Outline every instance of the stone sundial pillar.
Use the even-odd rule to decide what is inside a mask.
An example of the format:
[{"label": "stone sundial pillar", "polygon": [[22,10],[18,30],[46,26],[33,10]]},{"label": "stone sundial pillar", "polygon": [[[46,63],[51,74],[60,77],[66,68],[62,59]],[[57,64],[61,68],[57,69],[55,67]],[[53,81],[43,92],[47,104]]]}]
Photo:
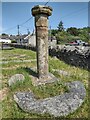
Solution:
[{"label": "stone sundial pillar", "polygon": [[39,79],[42,78],[44,79],[48,77],[48,15],[49,17],[52,13],[52,8],[50,7],[39,5],[38,5],[32,8],[32,15],[35,16],[35,21],[36,37],[36,41],[37,57],[37,71]]}]

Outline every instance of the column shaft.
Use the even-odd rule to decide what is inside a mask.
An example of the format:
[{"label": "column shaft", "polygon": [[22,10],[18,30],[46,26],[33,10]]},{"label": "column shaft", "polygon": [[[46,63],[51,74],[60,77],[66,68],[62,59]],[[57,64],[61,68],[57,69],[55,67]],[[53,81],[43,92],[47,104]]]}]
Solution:
[{"label": "column shaft", "polygon": [[51,8],[46,6],[42,6],[38,5],[39,6],[34,6],[36,7],[32,8],[32,15],[35,16],[35,22],[36,36],[36,40],[37,56],[37,68],[38,76],[39,78],[43,78],[44,79],[48,77],[48,16],[50,16],[52,12],[52,9]]}]

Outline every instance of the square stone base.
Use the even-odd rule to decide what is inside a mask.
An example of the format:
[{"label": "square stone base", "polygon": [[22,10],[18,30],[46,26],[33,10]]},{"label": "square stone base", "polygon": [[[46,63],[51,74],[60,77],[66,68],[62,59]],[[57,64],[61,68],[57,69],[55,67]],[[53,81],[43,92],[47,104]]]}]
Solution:
[{"label": "square stone base", "polygon": [[[43,85],[47,84],[48,83],[52,83],[58,81],[59,81],[53,74],[49,73],[47,77],[41,78],[36,77],[38,76],[30,75],[32,83],[34,86]],[[34,71],[36,71],[36,69],[31,69]]]}]

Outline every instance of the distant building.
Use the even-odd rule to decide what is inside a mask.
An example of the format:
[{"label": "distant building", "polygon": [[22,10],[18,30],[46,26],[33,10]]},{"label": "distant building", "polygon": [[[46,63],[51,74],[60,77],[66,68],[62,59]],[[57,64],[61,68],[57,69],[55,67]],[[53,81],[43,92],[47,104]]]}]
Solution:
[{"label": "distant building", "polygon": [[9,35],[4,33],[3,33],[0,38],[3,39],[9,39]]},{"label": "distant building", "polygon": [[29,45],[33,46],[34,48],[36,45],[36,37],[35,33],[32,33],[30,36],[30,34],[24,38],[24,42],[25,42]]},{"label": "distant building", "polygon": [[[36,45],[36,37],[35,32],[33,33],[32,34],[27,36],[24,38],[24,42],[30,45],[35,47]],[[56,37],[54,36],[50,37],[48,37],[48,42],[49,46],[56,46],[57,42]]]},{"label": "distant building", "polygon": [[3,43],[1,42],[6,43],[11,43],[11,40],[9,39],[1,39],[0,37],[0,43]]},{"label": "distant building", "polygon": [[55,36],[50,36],[52,37],[49,36],[48,38],[49,46],[54,46],[52,47],[56,46],[57,42],[57,40]]},{"label": "distant building", "polygon": [[17,34],[16,38],[15,38],[17,43],[20,44],[24,44],[28,42],[23,39],[28,35],[24,34],[26,35],[20,35],[18,36]]},{"label": "distant building", "polygon": [[16,40],[16,36],[14,35],[10,35],[9,38],[11,40]]},{"label": "distant building", "polygon": [[[25,35],[21,35],[16,37],[16,40],[18,44],[23,44],[30,45],[34,47],[36,46],[36,35],[34,30],[32,34]],[[48,37],[48,45],[51,46],[56,46],[57,42],[56,37],[54,36],[50,37]]]}]

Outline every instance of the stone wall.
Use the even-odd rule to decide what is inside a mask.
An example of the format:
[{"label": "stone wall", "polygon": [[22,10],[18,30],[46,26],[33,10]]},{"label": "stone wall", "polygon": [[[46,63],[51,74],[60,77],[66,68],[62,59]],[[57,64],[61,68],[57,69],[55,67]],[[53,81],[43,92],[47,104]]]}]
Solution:
[{"label": "stone wall", "polygon": [[62,60],[71,65],[75,65],[73,66],[84,68],[90,70],[90,62],[89,64],[90,58],[90,47],[80,46],[67,46],[63,45],[65,46],[58,46],[55,48],[51,48],[49,49],[49,53],[51,56],[55,56],[61,60]]},{"label": "stone wall", "polygon": [[12,44],[8,44],[12,47],[23,49],[29,49],[33,51],[36,51],[36,47],[29,45],[25,44],[27,45],[23,44],[11,43]]},{"label": "stone wall", "polygon": [[[61,46],[54,47],[50,47],[49,50],[49,55],[53,57],[55,56],[59,59],[64,61],[68,64],[73,65],[77,67],[79,67],[90,70],[90,61],[89,63],[90,59],[90,47],[86,46],[88,47],[82,46],[71,46],[59,45]],[[36,48],[31,46],[23,45],[13,44],[9,44],[13,47],[25,49],[29,49],[35,51],[36,51]]]}]

